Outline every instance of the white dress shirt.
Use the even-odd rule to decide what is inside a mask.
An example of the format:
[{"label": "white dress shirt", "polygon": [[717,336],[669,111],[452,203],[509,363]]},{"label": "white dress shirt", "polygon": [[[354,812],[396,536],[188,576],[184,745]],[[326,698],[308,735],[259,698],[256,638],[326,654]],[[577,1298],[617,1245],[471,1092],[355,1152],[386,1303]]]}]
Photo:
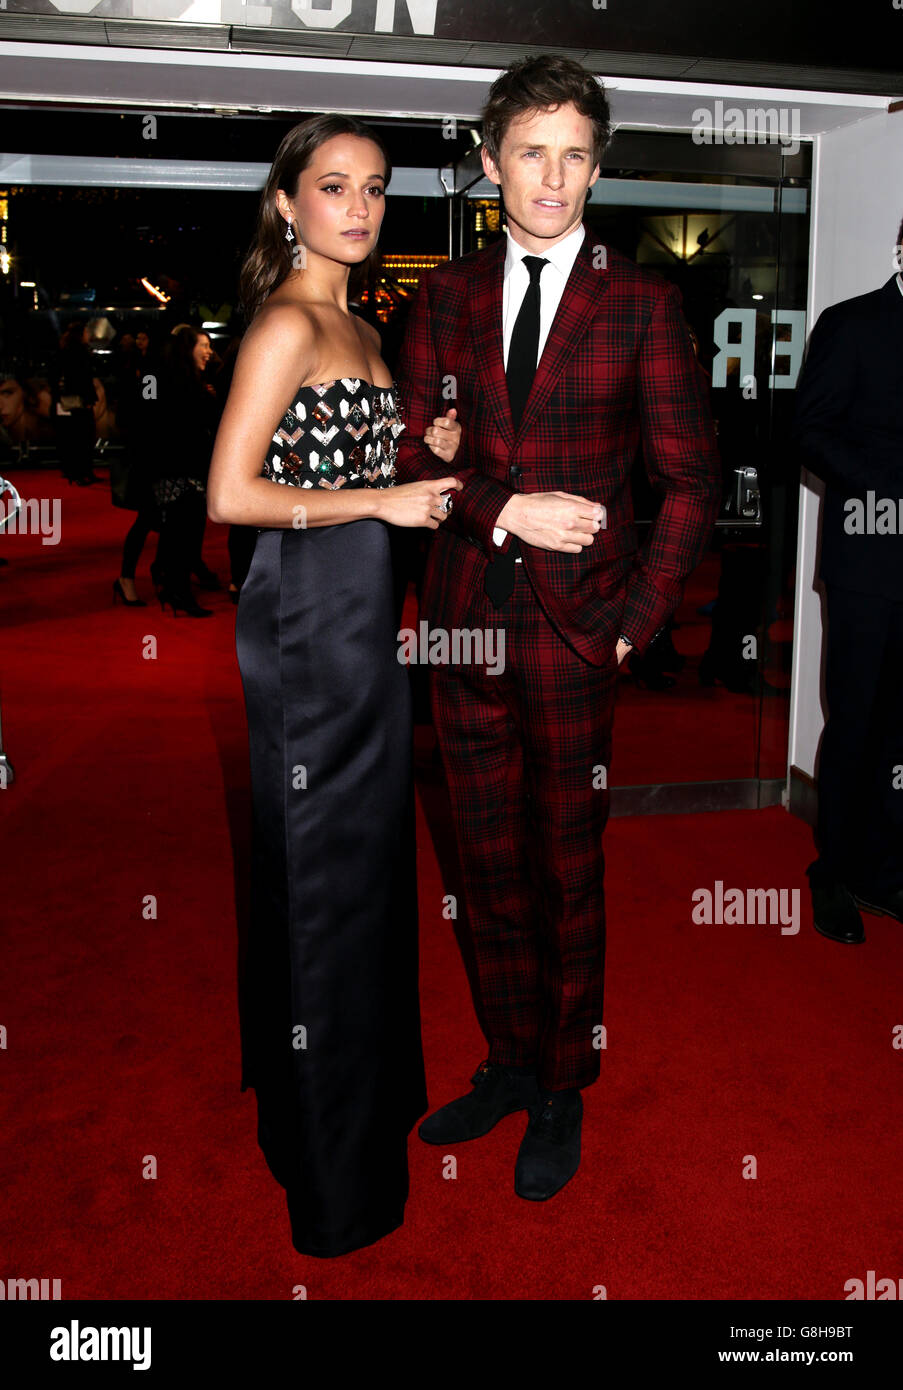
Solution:
[{"label": "white dress shirt", "polygon": [[[540,326],[537,367],[540,360],[566,284],[585,236],[585,230],[582,224],[566,237],[542,253],[548,264],[542,268],[540,279]],[[522,247],[515,239],[508,228],[508,242],[504,273],[503,300],[503,353],[506,368],[515,323],[530,282],[529,272],[522,262],[525,256],[535,254]],[[504,528],[494,527],[493,540],[497,546],[502,545],[508,533]]]}]

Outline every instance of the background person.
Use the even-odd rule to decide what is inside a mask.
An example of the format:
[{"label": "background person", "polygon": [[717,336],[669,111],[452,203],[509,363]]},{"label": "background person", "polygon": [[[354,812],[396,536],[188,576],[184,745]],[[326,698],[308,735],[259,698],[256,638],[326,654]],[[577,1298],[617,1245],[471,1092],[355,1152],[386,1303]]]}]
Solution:
[{"label": "background person", "polygon": [[[794,435],[802,465],[825,482],[819,575],[826,595],[825,690],[828,714],[819,751],[816,843],[819,857],[808,867],[815,927],[824,935],[849,945],[866,940],[859,907],[903,921],[903,789],[897,785],[903,758],[903,542],[898,523],[903,506],[903,276],[898,271],[880,288],[824,309],[812,332],[796,395]],[[858,533],[848,525],[850,500],[867,501],[869,493],[891,501],[898,517],[893,531]],[[903,222],[896,238],[903,249]]]}]

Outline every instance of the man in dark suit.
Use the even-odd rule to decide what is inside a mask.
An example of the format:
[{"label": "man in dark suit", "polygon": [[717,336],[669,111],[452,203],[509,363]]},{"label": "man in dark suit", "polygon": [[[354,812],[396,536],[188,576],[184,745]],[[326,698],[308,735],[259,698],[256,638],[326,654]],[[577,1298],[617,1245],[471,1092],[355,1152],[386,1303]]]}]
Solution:
[{"label": "man in dark suit", "polygon": [[[552,55],[517,63],[494,83],[483,116],[485,172],[503,191],[508,239],[434,270],[424,278],[409,324],[397,372],[407,417],[397,465],[402,482],[437,475],[422,437],[438,408],[455,403],[464,430],[457,474],[465,484],[429,551],[420,610],[432,629],[491,631],[505,640],[503,672],[460,664],[432,668],[432,710],[448,782],[465,884],[475,1003],[490,1051],[472,1079],[473,1090],[427,1118],[418,1131],[426,1141],[444,1145],[486,1134],[506,1113],[529,1108],[530,1117],[515,1169],[515,1190],[524,1198],[543,1201],[563,1187],[579,1166],[582,1089],[599,1076],[605,935],[602,836],[608,813],[608,773],[617,667],[631,646],[642,653],[677,608],[685,580],[705,551],[721,497],[721,475],[705,384],[674,287],[599,242],[581,219],[610,131],[605,90],[579,64]],[[629,474],[641,440],[647,474],[662,498],[658,517],[641,551],[633,523]]]},{"label": "man in dark suit", "polygon": [[[827,616],[825,687],[828,716],[822,739],[818,772],[817,860],[808,868],[816,928],[833,939],[854,945],[866,939],[859,907],[903,920],[903,512],[903,278],[898,271],[879,289],[831,306],[821,314],[812,333],[798,387],[794,433],[803,466],[825,482],[819,574],[825,588]],[[903,224],[897,242],[903,245]]]}]

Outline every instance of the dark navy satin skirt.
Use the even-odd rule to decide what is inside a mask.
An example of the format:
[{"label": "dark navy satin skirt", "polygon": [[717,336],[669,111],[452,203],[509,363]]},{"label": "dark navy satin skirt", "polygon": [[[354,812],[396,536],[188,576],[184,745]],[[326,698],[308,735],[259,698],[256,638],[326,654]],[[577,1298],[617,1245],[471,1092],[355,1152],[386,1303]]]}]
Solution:
[{"label": "dark navy satin skirt", "polygon": [[407,671],[398,661],[388,528],[380,521],[365,519],[332,527],[261,530],[238,606],[236,640],[248,720],[253,804],[251,915],[242,979],[242,1088],[253,1087],[257,1096],[259,1142],[273,1175],[286,1188],[294,1245],[305,1254],[335,1256],[371,1243],[401,1225],[408,1191],[407,1134],[427,1107],[420,1029],[410,696]]}]

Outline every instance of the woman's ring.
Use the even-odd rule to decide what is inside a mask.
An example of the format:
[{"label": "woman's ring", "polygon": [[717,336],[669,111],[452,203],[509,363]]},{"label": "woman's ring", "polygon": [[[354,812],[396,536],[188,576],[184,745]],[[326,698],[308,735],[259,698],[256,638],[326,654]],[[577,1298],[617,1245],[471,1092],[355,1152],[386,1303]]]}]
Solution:
[{"label": "woman's ring", "polygon": [[446,515],[452,511],[453,499],[450,493],[443,496],[442,509]]}]

